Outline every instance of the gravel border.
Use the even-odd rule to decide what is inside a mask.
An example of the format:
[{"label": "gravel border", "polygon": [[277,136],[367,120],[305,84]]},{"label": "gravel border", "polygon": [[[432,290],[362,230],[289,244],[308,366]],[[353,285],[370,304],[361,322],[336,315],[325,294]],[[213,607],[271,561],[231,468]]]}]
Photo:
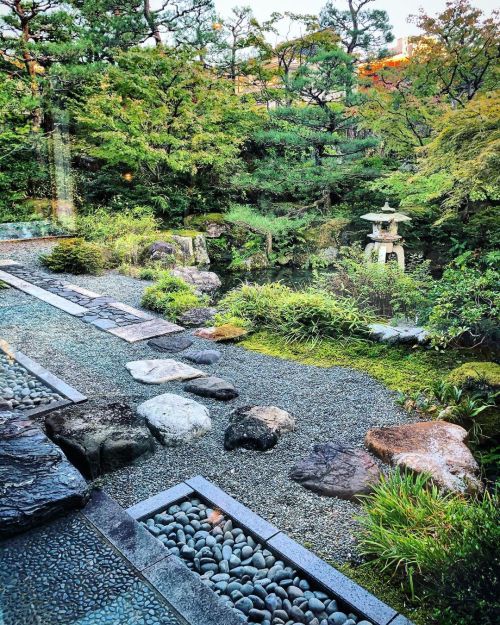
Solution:
[{"label": "gravel border", "polygon": [[[311,444],[332,441],[361,447],[368,428],[407,422],[414,420],[394,403],[395,394],[364,373],[341,367],[321,368],[284,360],[245,350],[238,345],[217,345],[223,356],[218,364],[200,366],[204,371],[232,382],[241,394],[238,398],[229,402],[196,398],[209,408],[213,423],[212,431],[191,445],[173,448],[158,447],[155,455],[103,477],[100,481],[106,491],[122,505],[129,506],[193,476],[201,474],[323,558],[341,562],[356,556],[354,541],[355,517],[361,508],[355,503],[316,495],[289,480],[288,472],[296,461],[308,454]],[[34,358],[89,397],[89,410],[94,402],[124,400],[134,405],[162,393],[171,392],[193,398],[182,390],[183,383],[175,382],[162,385],[145,385],[135,381],[124,368],[126,362],[143,358],[157,358],[162,356],[144,343],[129,344],[89,326],[82,326],[81,321],[13,289],[3,290],[0,305],[0,333],[15,348]],[[223,440],[229,413],[233,408],[249,404],[276,405],[292,413],[297,418],[297,432],[283,435],[276,448],[264,453],[239,450],[230,452],[224,451]],[[112,273],[101,276],[60,276],[80,286],[114,297],[137,308],[146,282]],[[46,242],[0,244],[0,256],[36,267],[38,254],[54,244]],[[212,343],[194,337],[193,350],[213,347]],[[180,352],[172,357],[183,362],[188,362]]]}]

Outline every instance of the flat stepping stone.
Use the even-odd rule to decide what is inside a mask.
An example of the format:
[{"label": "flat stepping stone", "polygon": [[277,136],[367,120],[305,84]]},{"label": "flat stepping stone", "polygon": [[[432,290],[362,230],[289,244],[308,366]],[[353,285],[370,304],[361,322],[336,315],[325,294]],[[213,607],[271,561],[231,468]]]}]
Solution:
[{"label": "flat stepping stone", "polygon": [[98,406],[94,408],[68,408],[48,415],[45,419],[45,424],[48,435],[71,459],[74,465],[89,479],[94,479],[104,473],[118,469],[139,457],[154,450],[154,442],[150,432],[127,403],[113,403],[105,406]]},{"label": "flat stepping stone", "polygon": [[240,327],[235,326],[231,324],[225,324],[217,327],[201,328],[193,332],[193,335],[203,339],[215,341],[214,342],[235,340],[247,335],[247,331]]},{"label": "flat stepping stone", "polygon": [[212,427],[208,409],[196,401],[174,394],[167,393],[155,397],[140,404],[137,409],[138,414],[145,418],[146,423],[159,442],[165,445],[177,445],[189,442],[207,433]]},{"label": "flat stepping stone", "polygon": [[148,345],[154,349],[161,352],[177,353],[186,349],[193,345],[193,340],[187,337],[179,336],[174,336],[172,337],[169,336],[165,337],[154,338],[148,341]]},{"label": "flat stepping stone", "polygon": [[213,376],[193,380],[184,385],[184,390],[191,393],[199,395],[199,396],[211,398],[223,401],[227,401],[238,397],[239,393],[231,383],[223,379]]},{"label": "flat stepping stone", "polygon": [[240,447],[251,450],[266,451],[276,445],[282,432],[291,431],[295,426],[295,420],[289,413],[273,406],[245,406],[237,409],[231,413],[230,423],[225,432],[224,446],[228,451]]},{"label": "flat stepping stone", "polygon": [[433,482],[447,491],[464,493],[469,492],[479,492],[484,489],[479,477],[479,466],[465,443],[469,434],[463,427],[444,421],[430,421],[368,430],[365,439],[365,443],[369,449],[384,461],[396,466],[409,469],[417,473],[431,474]]},{"label": "flat stepping stone", "polygon": [[149,384],[159,384],[171,381],[177,380],[181,381],[201,377],[207,375],[202,371],[194,368],[188,365],[172,359],[155,359],[151,360],[141,360],[128,362],[125,366],[136,380]]},{"label": "flat stepping stone", "polygon": [[109,332],[119,337],[128,342],[135,342],[163,335],[181,331],[185,328],[162,319],[152,319],[152,320],[125,326],[110,329]]},{"label": "flat stepping stone", "polygon": [[0,501],[0,536],[9,535],[30,529],[69,510],[83,506],[89,497],[88,485],[80,474],[68,461],[64,454],[41,430],[36,424],[27,417],[12,412],[2,414],[0,456],[0,482],[3,486]]},{"label": "flat stepping stone", "polygon": [[298,462],[290,472],[289,477],[306,488],[321,495],[337,497],[350,500],[355,499],[359,494],[369,494],[380,478],[380,471],[373,457],[363,449],[346,447],[329,441],[328,443],[314,445],[309,456]]},{"label": "flat stepping stone", "polygon": [[221,358],[221,352],[218,350],[201,350],[197,351],[193,351],[185,354],[185,358],[194,363],[199,364],[205,364],[205,365],[218,363]]}]

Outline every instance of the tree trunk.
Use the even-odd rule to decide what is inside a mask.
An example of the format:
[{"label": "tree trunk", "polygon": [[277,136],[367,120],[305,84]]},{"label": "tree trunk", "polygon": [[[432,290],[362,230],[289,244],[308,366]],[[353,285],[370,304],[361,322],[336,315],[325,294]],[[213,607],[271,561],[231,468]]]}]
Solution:
[{"label": "tree trunk", "polygon": [[160,35],[159,27],[151,10],[150,0],[144,0],[143,8],[143,13],[146,21],[150,29],[150,33],[154,40],[157,47],[162,45],[161,33]]}]

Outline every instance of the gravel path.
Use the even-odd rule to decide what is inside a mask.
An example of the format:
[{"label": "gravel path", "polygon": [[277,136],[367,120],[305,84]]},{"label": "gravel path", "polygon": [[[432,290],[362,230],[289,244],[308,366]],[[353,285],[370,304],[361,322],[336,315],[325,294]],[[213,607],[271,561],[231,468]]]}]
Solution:
[{"label": "gravel path", "polygon": [[[123,505],[128,506],[200,473],[322,557],[342,562],[355,556],[353,517],[360,508],[351,502],[315,495],[289,480],[288,472],[294,463],[308,453],[311,444],[329,441],[362,446],[365,433],[371,427],[407,422],[410,417],[395,405],[393,393],[364,373],[338,367],[328,369],[305,365],[255,353],[230,344],[219,346],[223,356],[218,364],[199,366],[205,371],[231,381],[241,393],[238,398],[226,403],[199,397],[194,398],[208,407],[213,421],[213,431],[191,445],[173,448],[158,447],[153,456],[101,478],[100,485]],[[135,381],[125,369],[126,361],[162,357],[146,344],[127,344],[19,291],[9,289],[0,291],[0,335],[13,346],[38,361],[89,397],[89,408],[96,402],[124,399],[133,405],[164,392],[184,394],[181,383],[174,382],[162,385],[145,385]],[[238,451],[226,452],[222,445],[230,409],[252,403],[278,406],[292,413],[297,418],[297,431],[283,436],[275,448],[267,452]],[[112,273],[100,277],[62,276],[72,282],[138,307],[145,282]],[[33,243],[0,244],[0,258],[10,258],[35,267],[37,255],[53,244],[47,242]],[[196,338],[194,348],[207,348],[213,344]],[[172,356],[186,363],[182,353]]]}]

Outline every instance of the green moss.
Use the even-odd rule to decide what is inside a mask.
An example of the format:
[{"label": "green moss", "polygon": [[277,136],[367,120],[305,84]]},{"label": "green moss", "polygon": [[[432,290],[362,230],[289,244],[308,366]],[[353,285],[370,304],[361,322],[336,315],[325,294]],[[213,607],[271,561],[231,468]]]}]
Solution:
[{"label": "green moss", "polygon": [[428,350],[391,346],[353,338],[324,340],[312,344],[300,342],[290,344],[283,337],[267,332],[261,332],[250,336],[243,341],[243,346],[249,349],[270,355],[322,367],[342,366],[364,371],[386,385],[390,389],[410,393],[428,388],[435,380],[447,375],[457,363],[466,359],[464,354],[450,350],[444,353]]},{"label": "green moss", "polygon": [[191,215],[185,218],[185,222],[186,226],[193,227],[201,228],[205,227],[208,223],[225,224],[225,218],[224,214],[220,213],[208,213],[201,215]]},{"label": "green moss", "polygon": [[486,387],[493,391],[500,388],[500,365],[492,362],[468,362],[454,369],[448,376],[448,382],[456,386],[473,390],[477,387]]},{"label": "green moss", "polygon": [[416,625],[434,625],[436,622],[430,614],[433,609],[432,605],[425,605],[420,602],[418,607],[412,606],[409,602],[399,583],[388,575],[384,575],[377,573],[365,566],[354,566],[348,563],[338,565],[334,562],[328,562],[338,569],[345,575],[405,616],[409,619]]},{"label": "green moss", "polygon": [[161,232],[166,236],[170,238],[174,235],[195,238],[196,236],[203,235],[203,233],[197,230],[191,229],[176,229],[170,231],[170,230]]}]

